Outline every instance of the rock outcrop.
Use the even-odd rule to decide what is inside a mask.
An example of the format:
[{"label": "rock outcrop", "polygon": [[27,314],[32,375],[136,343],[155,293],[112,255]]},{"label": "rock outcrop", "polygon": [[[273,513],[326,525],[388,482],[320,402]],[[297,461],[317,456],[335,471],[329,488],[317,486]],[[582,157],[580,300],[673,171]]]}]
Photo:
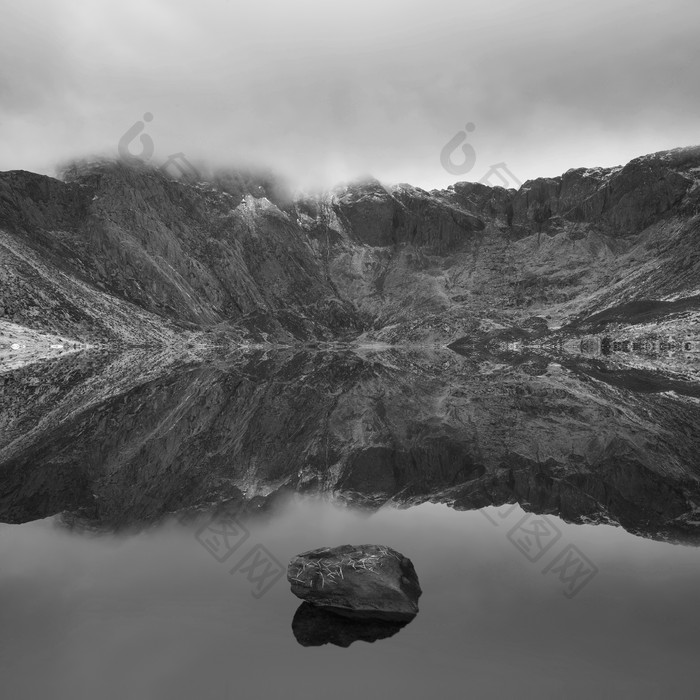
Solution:
[{"label": "rock outcrop", "polygon": [[[328,494],[367,507],[437,501],[465,509],[513,501],[578,522],[614,522],[645,537],[699,542],[698,397],[700,309],[700,148],[687,148],[644,156],[623,167],[578,169],[526,183],[517,191],[468,182],[430,193],[408,185],[385,187],[374,181],[352,184],[327,193],[293,198],[271,178],[219,172],[196,183],[172,181],[156,170],[103,162],[76,166],[60,180],[17,170],[0,175],[0,520],[18,523],[59,513],[96,527],[115,528],[156,519],[169,512],[225,502],[240,510],[264,507],[287,490]],[[365,348],[376,341],[394,345],[380,355]],[[333,342],[334,353],[307,351]]]},{"label": "rock outcrop", "polygon": [[418,612],[418,601],[421,591],[416,572],[410,560],[389,547],[377,545],[345,545],[333,548],[320,548],[298,555],[291,560],[288,566],[287,577],[293,593],[303,600],[332,613],[357,619],[363,618],[399,622],[411,621]]},{"label": "rock outcrop", "polygon": [[700,147],[646,155],[618,168],[577,168],[558,177],[529,180],[517,191],[471,183],[457,183],[446,190],[426,192],[410,185],[385,186],[373,180],[350,184],[321,195],[291,196],[275,179],[230,172],[214,173],[197,183],[173,181],[155,169],[105,162],[75,165],[60,180],[21,171],[0,172],[0,320],[82,341],[141,345],[170,344],[182,333],[214,332],[232,343],[291,343],[361,339],[387,342],[450,343],[462,337],[476,320],[516,326],[531,316],[544,317],[557,327],[635,300],[693,296],[700,287],[700,255],[696,244],[700,218]]}]

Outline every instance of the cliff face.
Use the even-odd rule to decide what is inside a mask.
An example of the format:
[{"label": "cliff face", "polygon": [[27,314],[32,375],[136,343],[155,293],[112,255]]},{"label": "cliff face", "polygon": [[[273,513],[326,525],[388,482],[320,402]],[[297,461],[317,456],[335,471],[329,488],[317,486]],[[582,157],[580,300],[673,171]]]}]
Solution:
[{"label": "cliff face", "polygon": [[687,148],[640,157],[621,168],[571,170],[560,177],[528,181],[517,191],[460,182],[447,190],[428,192],[406,185],[387,188],[374,180],[347,186],[321,196],[292,198],[272,181],[224,172],[197,184],[172,181],[156,171],[107,162],[73,168],[63,181],[19,171],[0,174],[0,318],[25,327],[84,340],[135,343],[172,343],[173,335],[216,328],[234,341],[279,342],[365,338],[395,342],[453,342],[486,322],[518,326],[531,316],[546,318],[551,327],[581,322],[591,314],[632,301],[690,297],[700,288],[700,253],[697,244],[700,203],[700,148]]},{"label": "cliff face", "polygon": [[[115,315],[94,307],[111,303],[145,316],[155,326],[197,329],[249,319],[251,327],[270,332],[276,339],[322,337],[335,329],[340,333],[352,332],[359,321],[350,303],[337,299],[308,240],[281,210],[267,199],[246,194],[242,199],[224,190],[173,183],[153,172],[110,165],[89,170],[67,184],[26,173],[8,173],[3,178],[1,221],[5,232],[7,291],[5,317],[28,326],[33,315],[67,333],[82,337],[84,331],[71,316],[86,315],[91,337],[138,339],[138,328],[110,320]],[[20,296],[12,282],[37,274],[38,260],[42,284],[25,285]],[[79,290],[88,288],[91,303],[84,303]],[[44,286],[44,296],[32,290]],[[145,343],[154,340],[144,333]]]},{"label": "cliff face", "polygon": [[[621,168],[577,170],[525,183],[518,192],[466,182],[433,192],[369,181],[341,187],[323,195],[291,197],[274,179],[222,172],[196,184],[174,181],[155,171],[106,162],[74,167],[62,181],[21,171],[0,173],[0,520],[18,522],[64,512],[93,525],[115,527],[180,510],[225,503],[235,509],[264,507],[286,491],[324,492],[371,508],[386,502],[442,501],[464,509],[517,501],[529,508],[578,521],[613,521],[645,536],[698,541],[700,350],[700,148],[646,155]],[[279,351],[279,346],[353,340],[332,352]],[[369,354],[369,340],[394,345],[380,355]],[[31,362],[32,346],[42,346],[45,362]],[[249,349],[222,356],[221,346]],[[86,343],[101,344],[103,349],[84,351]],[[122,354],[104,351],[119,344]]]}]

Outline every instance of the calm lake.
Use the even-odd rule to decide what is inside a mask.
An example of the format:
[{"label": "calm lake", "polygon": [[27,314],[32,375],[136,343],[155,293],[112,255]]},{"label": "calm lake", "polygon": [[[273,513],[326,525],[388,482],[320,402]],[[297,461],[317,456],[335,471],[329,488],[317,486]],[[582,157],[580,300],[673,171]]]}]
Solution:
[{"label": "calm lake", "polygon": [[[611,360],[463,355],[445,350],[357,350],[342,352],[260,352],[182,361],[162,352],[82,353],[14,366],[0,376],[3,400],[0,415],[0,697],[15,700],[227,700],[241,698],[471,697],[476,698],[697,698],[700,681],[700,531],[698,461],[700,441],[700,404],[694,382]],[[418,615],[402,629],[359,628],[309,617],[285,580],[289,559],[319,546],[388,545],[412,560],[423,591]]]},{"label": "calm lake", "polygon": [[[172,519],[139,533],[113,535],[73,531],[50,519],[18,525],[3,525],[0,531],[0,660],[2,697],[70,700],[278,698],[357,698],[360,688],[365,697],[571,697],[697,698],[700,615],[700,557],[696,549],[635,537],[618,527],[567,524],[555,516],[548,518],[562,536],[537,562],[513,528],[528,515],[518,507],[459,512],[442,505],[426,504],[406,509],[385,507],[371,514],[317,499],[292,497],[268,515],[247,521],[248,540],[222,562],[202,541],[215,524],[205,518],[183,524]],[[371,643],[358,641],[349,646],[301,646],[290,629],[298,603],[283,575],[256,598],[256,585],[245,572],[231,571],[250,549],[260,544],[283,565],[295,554],[321,545],[384,543],[412,558],[423,589],[418,616],[394,636]],[[575,545],[599,570],[574,597],[567,597],[561,574],[541,571],[566,545]]]}]

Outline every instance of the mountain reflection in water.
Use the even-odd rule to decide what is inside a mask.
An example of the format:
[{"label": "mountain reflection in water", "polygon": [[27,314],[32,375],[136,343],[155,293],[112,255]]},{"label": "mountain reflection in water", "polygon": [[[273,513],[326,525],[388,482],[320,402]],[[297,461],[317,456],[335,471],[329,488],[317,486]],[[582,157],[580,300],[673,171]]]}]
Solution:
[{"label": "mountain reflection in water", "polygon": [[3,391],[0,466],[4,487],[0,500],[0,521],[19,523],[62,513],[77,526],[114,529],[151,522],[169,513],[215,508],[239,514],[271,507],[275,500],[288,492],[333,494],[335,499],[371,510],[387,503],[411,505],[430,500],[465,510],[516,502],[529,511],[558,515],[569,522],[617,523],[642,536],[691,543],[698,542],[700,411],[696,384],[656,373],[649,382],[643,370],[605,366],[600,360],[523,355],[460,354],[446,349],[419,350],[352,348],[329,351],[257,351],[183,358],[161,351],[133,350],[119,354],[83,352],[28,365],[0,375]]},{"label": "mountain reflection in water", "polygon": [[[359,684],[374,696],[446,697],[462,686],[475,697],[585,697],[693,697],[697,686],[700,559],[696,548],[653,540],[698,543],[700,412],[695,383],[657,373],[589,358],[366,348],[319,351],[252,352],[182,358],[164,351],[80,352],[27,364],[2,373],[0,521],[0,586],[0,671],[6,696],[90,700],[262,697],[357,697]],[[316,546],[383,543],[405,553],[414,563],[424,592],[416,619],[401,629],[339,622],[298,604],[283,574],[290,557]],[[273,563],[267,577],[254,576],[250,564],[258,554]]]}]

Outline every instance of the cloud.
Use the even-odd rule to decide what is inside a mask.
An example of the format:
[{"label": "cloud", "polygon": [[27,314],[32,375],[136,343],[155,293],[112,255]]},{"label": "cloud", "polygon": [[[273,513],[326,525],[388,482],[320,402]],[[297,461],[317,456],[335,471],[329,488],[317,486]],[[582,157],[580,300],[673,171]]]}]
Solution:
[{"label": "cloud", "polygon": [[[8,6],[0,30],[0,170],[20,168],[52,173],[56,161],[92,153],[115,154],[119,138],[148,111],[155,117],[147,127],[161,161],[176,151],[217,164],[255,163],[276,169],[303,185],[324,184],[370,172],[386,181],[407,181],[424,187],[445,186],[456,179],[478,179],[492,163],[505,161],[521,180],[584,165],[614,165],[646,152],[699,142],[695,125],[700,101],[696,70],[700,53],[694,33],[700,19],[700,6],[689,0],[646,6],[626,0],[558,3],[548,0],[496,2],[364,0],[352,4],[314,0],[240,3],[223,0],[127,0],[99,2],[28,0]],[[469,121],[477,127],[468,137],[478,156],[473,170],[458,178],[442,169],[439,158],[443,145]]]}]

